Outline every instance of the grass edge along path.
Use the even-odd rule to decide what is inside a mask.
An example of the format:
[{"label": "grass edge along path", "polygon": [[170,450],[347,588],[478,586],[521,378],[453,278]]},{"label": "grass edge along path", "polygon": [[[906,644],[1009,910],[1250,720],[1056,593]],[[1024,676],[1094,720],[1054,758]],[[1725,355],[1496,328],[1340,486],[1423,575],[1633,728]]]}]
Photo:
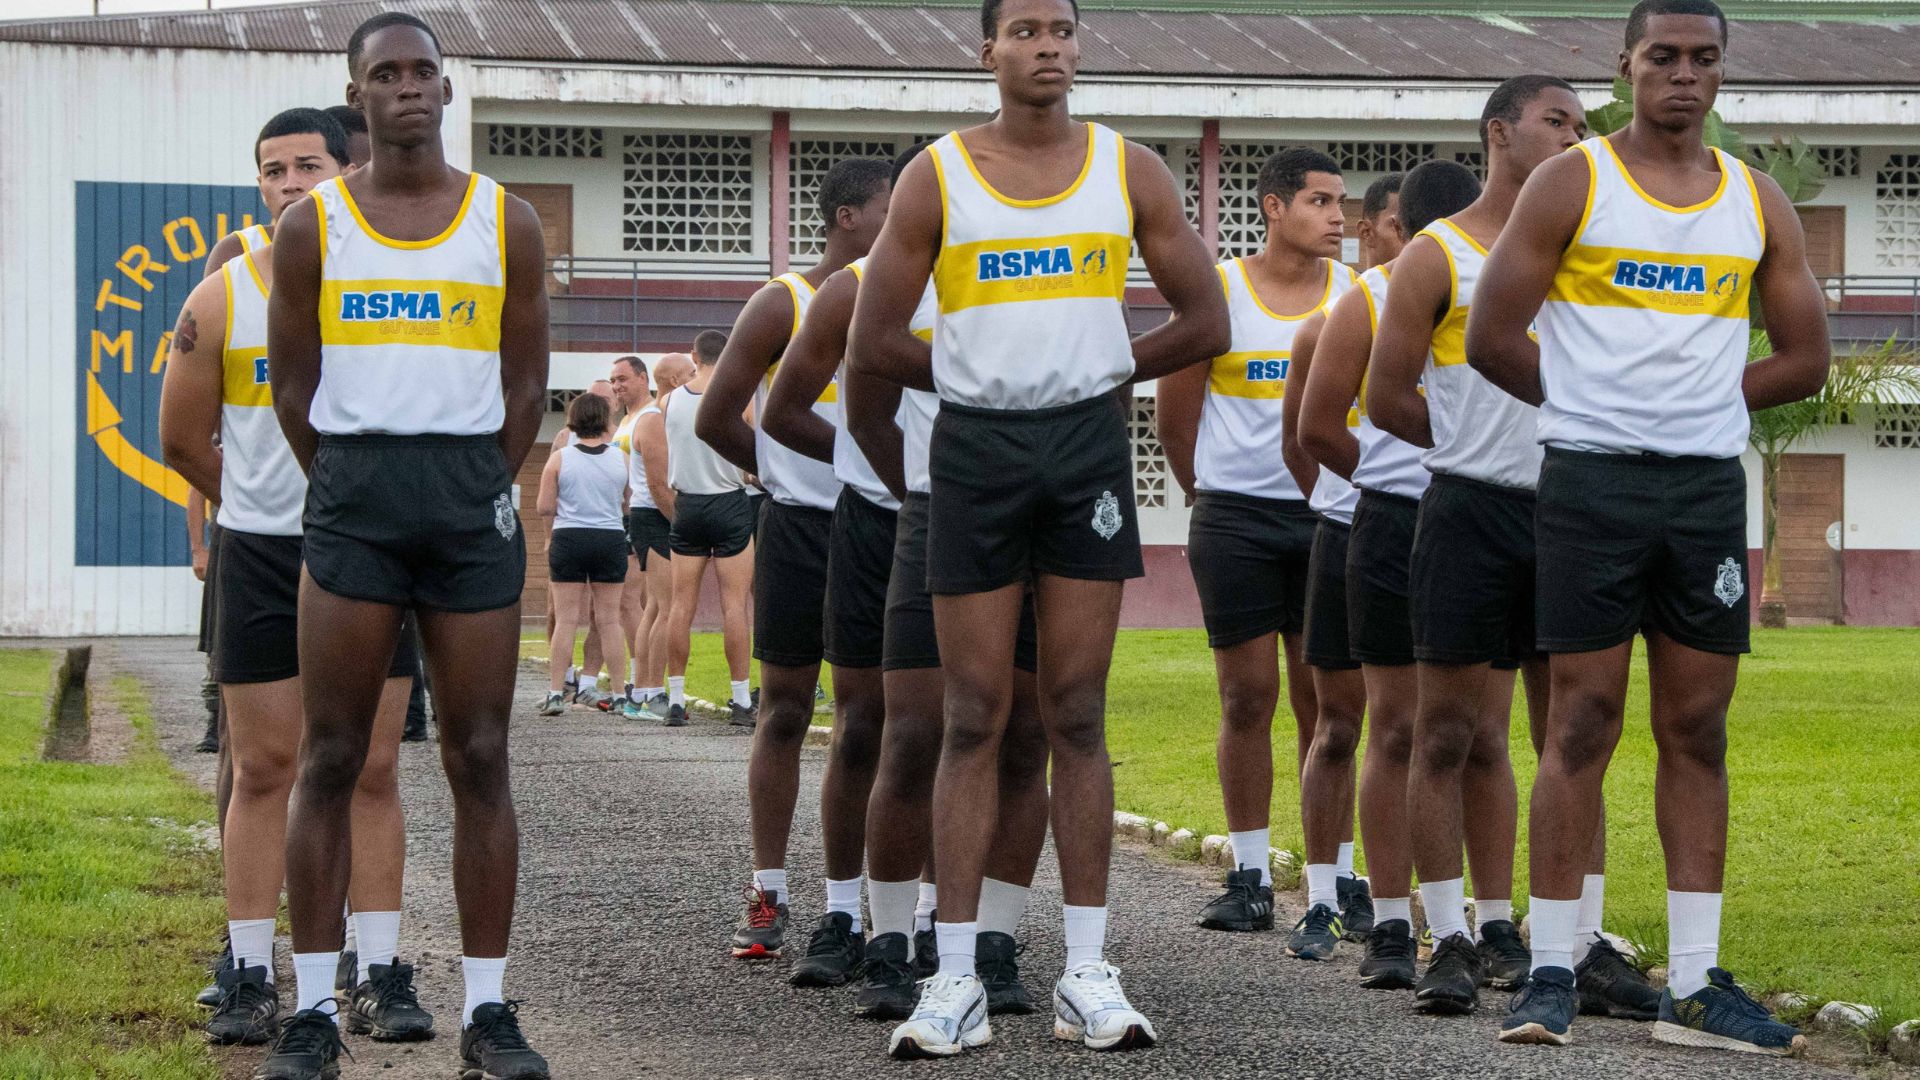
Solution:
[{"label": "grass edge along path", "polygon": [[136,732],[126,763],[104,766],[40,760],[54,652],[0,649],[0,1076],[43,1078],[215,1078],[220,1073],[204,1042],[192,997],[204,978],[204,954],[222,924],[218,856],[194,840],[212,821],[212,800],[172,769],[158,746],[147,698],[133,678],[118,676],[95,698],[123,712]]}]

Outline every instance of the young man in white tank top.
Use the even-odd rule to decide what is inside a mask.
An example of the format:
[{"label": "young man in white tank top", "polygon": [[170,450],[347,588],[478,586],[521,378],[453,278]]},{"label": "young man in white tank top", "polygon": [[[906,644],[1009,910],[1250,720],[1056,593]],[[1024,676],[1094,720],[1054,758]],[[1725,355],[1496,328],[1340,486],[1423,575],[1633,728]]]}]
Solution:
[{"label": "young man in white tank top", "polygon": [[[982,64],[995,73],[1002,106],[994,120],[945,137],[906,169],[857,305],[851,346],[852,364],[890,381],[942,395],[931,447],[928,570],[946,676],[947,739],[936,782],[934,824],[941,898],[938,973],[925,983],[915,1015],[893,1033],[895,1056],[950,1055],[991,1040],[985,995],[975,965],[981,880],[997,814],[997,760],[1008,719],[1016,630],[1029,580],[1033,582],[1041,643],[1040,696],[1052,745],[1053,819],[1062,865],[1068,969],[1055,989],[1055,1033],[1101,1050],[1151,1045],[1152,1023],[1130,1006],[1104,953],[1113,781],[1104,738],[1104,696],[1124,580],[1142,572],[1132,484],[1131,449],[1119,396],[1131,382],[1164,376],[1228,348],[1226,301],[1163,161],[1108,129],[1072,120],[1067,100],[1079,59],[1078,12],[1071,0],[987,0],[982,9]],[[1124,314],[1125,270],[1135,241],[1175,315],[1166,325],[1131,341]],[[931,346],[910,329],[930,277],[940,311]]]},{"label": "young man in white tank top", "polygon": [[349,39],[349,100],[368,117],[374,160],[348,178],[326,182],[285,214],[276,230],[276,278],[269,314],[272,395],[281,426],[309,479],[299,624],[306,723],[288,826],[288,884],[299,1004],[259,1074],[275,1080],[331,1075],[340,1046],[326,1000],[340,944],[348,815],[379,691],[407,610],[415,611],[435,673],[441,744],[453,800],[455,865],[466,994],[459,1051],[463,1068],[515,1080],[548,1076],[545,1060],[528,1047],[502,989],[518,864],[518,837],[508,772],[507,733],[517,666],[526,541],[511,496],[512,478],[536,438],[547,395],[547,326],[543,242],[536,214],[489,179],[450,168],[441,141],[441,112],[453,93],[433,30],[413,16],[387,11],[364,22]]},{"label": "young man in white tank top", "polygon": [[[734,955],[747,960],[778,956],[785,947],[786,858],[799,783],[799,756],[811,719],[825,647],[824,612],[833,510],[841,489],[832,467],[755,430],[741,415],[751,401],[761,413],[781,358],[821,284],[850,262],[867,254],[886,216],[890,192],[887,162],[857,157],[836,163],[822,181],[819,208],[825,235],[825,252],[814,268],[777,277],[749,300],[732,330],[699,414],[698,435],[744,473],[755,476],[769,493],[756,533],[753,651],[761,666],[762,692],[749,768],[748,791],[753,838],[753,886],[745,915],[729,944]],[[864,804],[873,774],[855,763],[873,755],[849,752],[877,738],[883,706],[878,679],[855,676],[844,690],[836,683],[836,743],[849,739],[824,781],[823,805],[841,809],[826,816],[824,843],[832,907],[849,914],[858,930]],[[828,391],[812,407],[830,422],[838,415],[837,399]],[[749,705],[744,680],[734,688],[735,704]],[[842,937],[834,947],[850,956],[851,938]]]},{"label": "young man in white tank top", "polygon": [[[1602,813],[1602,781],[1623,720],[1633,637],[1645,633],[1659,763],[1656,796],[1668,877],[1669,973],[1653,1034],[1660,1041],[1763,1053],[1792,1054],[1804,1040],[1746,996],[1717,962],[1728,809],[1727,713],[1749,637],[1745,474],[1739,459],[1747,443],[1749,412],[1805,398],[1822,387],[1830,354],[1824,300],[1808,268],[1802,228],[1776,183],[1701,141],[1727,55],[1727,19],[1710,0],[1642,0],[1629,16],[1618,74],[1633,85],[1634,119],[1614,135],[1588,141],[1534,170],[1485,267],[1466,332],[1469,363],[1502,389],[1540,409],[1540,439],[1547,447],[1537,495],[1537,632],[1555,687],[1530,814],[1532,973],[1502,1027],[1502,1041],[1565,1045],[1578,1004],[1572,970],[1582,882]],[[1750,300],[1758,298],[1774,353],[1748,364]]]},{"label": "young man in white tank top", "polygon": [[[633,543],[633,511],[653,504],[643,482],[637,489],[630,483],[620,512],[628,546],[628,570],[622,593],[621,622],[628,659],[623,691],[617,700],[608,703],[609,711],[618,711],[628,719],[645,719],[641,703],[647,696],[636,683],[644,666],[639,643],[648,611],[645,571],[639,552],[646,549]],[[655,408],[646,365],[638,356],[619,357],[612,363],[608,378],[614,397],[616,423],[611,440],[631,480],[637,464],[633,452],[633,429],[642,410]]]}]

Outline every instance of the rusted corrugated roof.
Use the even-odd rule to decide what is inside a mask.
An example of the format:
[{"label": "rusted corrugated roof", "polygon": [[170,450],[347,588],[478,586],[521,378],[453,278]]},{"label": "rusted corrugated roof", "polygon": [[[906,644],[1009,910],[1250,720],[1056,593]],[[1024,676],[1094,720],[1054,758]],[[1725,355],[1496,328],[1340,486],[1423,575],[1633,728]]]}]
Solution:
[{"label": "rusted corrugated roof", "polygon": [[[323,0],[299,5],[0,23],[0,40],[155,47],[323,52],[342,51],[353,26],[382,8],[413,11],[434,26],[448,55],[525,61],[765,67],[791,69],[973,71],[978,45],[977,8],[970,6],[699,0]],[[1622,27],[1619,18],[1481,17],[1464,14],[1293,14],[1185,9],[1175,10],[1092,10],[1084,13],[1082,71],[1089,73],[1299,79],[1498,79],[1522,71],[1542,71],[1580,80],[1610,79]],[[1758,19],[1734,23],[1729,66],[1740,83],[1920,84],[1920,23],[1792,22]]]}]

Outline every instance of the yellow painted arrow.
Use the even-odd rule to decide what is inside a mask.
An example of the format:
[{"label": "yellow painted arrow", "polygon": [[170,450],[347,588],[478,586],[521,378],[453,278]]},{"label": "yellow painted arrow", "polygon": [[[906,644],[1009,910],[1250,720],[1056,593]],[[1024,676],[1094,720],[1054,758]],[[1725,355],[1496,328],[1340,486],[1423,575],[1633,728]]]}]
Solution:
[{"label": "yellow painted arrow", "polygon": [[184,477],[147,455],[124,436],[118,428],[124,419],[90,370],[87,374],[87,430],[107,457],[121,472],[177,505],[185,507],[190,487]]}]

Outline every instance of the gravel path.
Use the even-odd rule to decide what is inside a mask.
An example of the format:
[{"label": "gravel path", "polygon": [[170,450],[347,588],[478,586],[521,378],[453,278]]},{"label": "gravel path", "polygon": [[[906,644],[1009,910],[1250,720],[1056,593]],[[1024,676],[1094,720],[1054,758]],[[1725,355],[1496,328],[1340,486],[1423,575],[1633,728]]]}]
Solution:
[{"label": "gravel path", "polygon": [[[536,681],[522,676],[524,710],[514,740],[514,779],[522,829],[523,865],[508,994],[525,998],[523,1026],[560,1075],[731,1078],[939,1075],[954,1077],[1399,1077],[1725,1078],[1735,1080],[1846,1075],[1803,1063],[1658,1046],[1643,1025],[1583,1018],[1572,1049],[1500,1046],[1493,1039],[1505,995],[1491,995],[1472,1019],[1431,1019],[1411,1013],[1408,995],[1362,991],[1354,980],[1357,950],[1349,946],[1330,964],[1309,964],[1283,955],[1284,934],[1224,935],[1195,928],[1192,913],[1218,890],[1214,874],[1133,845],[1116,849],[1110,957],[1123,969],[1130,996],[1158,1025],[1163,1044],[1150,1052],[1102,1056],[1053,1040],[1046,1016],[996,1019],[994,1044],[957,1062],[899,1065],[884,1057],[887,1026],[850,1017],[850,991],[798,991],[785,985],[785,964],[746,965],[723,952],[749,871],[744,776],[748,742],[738,731],[700,723],[675,732],[579,712],[548,721],[531,716]],[[352,1037],[345,1077],[453,1077],[461,980],[450,883],[450,798],[431,744],[403,746],[402,779],[410,849],[402,950],[421,970],[416,983],[444,1033],[434,1041],[400,1048]],[[129,671],[147,684],[166,751],[185,771],[210,784],[212,759],[190,749],[200,733],[200,658],[185,639],[121,639],[96,652],[96,669]],[[1030,987],[1042,1001],[1060,964],[1057,878],[1045,864],[1023,933],[1032,943],[1024,962]],[[821,909],[818,804],[803,795],[794,842],[795,926],[805,927]],[[807,751],[803,791],[816,791],[824,757]],[[260,1053],[230,1051],[230,1075],[245,1075]],[[280,979],[292,987],[284,954]]]}]

